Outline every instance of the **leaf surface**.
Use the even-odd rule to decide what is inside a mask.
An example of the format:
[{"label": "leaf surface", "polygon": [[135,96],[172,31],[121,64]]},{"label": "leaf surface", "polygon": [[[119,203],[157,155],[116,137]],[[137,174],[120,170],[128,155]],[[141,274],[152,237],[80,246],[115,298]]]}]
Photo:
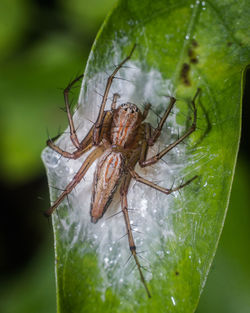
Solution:
[{"label": "leaf surface", "polygon": [[[53,222],[55,241],[58,312],[180,312],[187,313],[194,312],[215,253],[227,210],[239,143],[241,122],[242,73],[249,62],[249,14],[246,1],[235,2],[231,1],[140,1],[120,1],[104,23],[93,46],[86,69],[78,107],[74,117],[78,135],[81,140],[96,119],[108,76],[129,53],[136,42],[136,49],[131,59],[119,72],[111,88],[107,105],[109,110],[113,92],[118,92],[121,97],[118,104],[129,101],[137,104],[141,110],[146,101],[153,105],[147,120],[154,128],[169,103],[168,96],[173,94],[177,99],[176,105],[163,130],[158,144],[149,153],[154,154],[183,134],[191,125],[193,116],[191,102],[198,88],[202,90],[196,102],[198,110],[197,130],[190,137],[167,154],[161,162],[143,170],[136,166],[137,172],[142,176],[164,187],[177,186],[197,174],[199,178],[172,196],[167,196],[145,185],[132,183],[129,192],[128,202],[140,262],[147,269],[143,271],[153,298],[148,299],[133,260],[130,256],[123,217],[120,213],[107,220],[107,217],[120,211],[119,195],[113,199],[113,203],[102,219],[95,225],[90,222],[89,208],[95,163],[82,181],[53,215]],[[66,160],[46,147],[42,155],[47,168],[50,185],[63,190],[81,165],[86,156],[78,160]],[[74,149],[66,133],[56,144],[69,151]],[[54,201],[61,191],[51,188],[51,197]]]}]

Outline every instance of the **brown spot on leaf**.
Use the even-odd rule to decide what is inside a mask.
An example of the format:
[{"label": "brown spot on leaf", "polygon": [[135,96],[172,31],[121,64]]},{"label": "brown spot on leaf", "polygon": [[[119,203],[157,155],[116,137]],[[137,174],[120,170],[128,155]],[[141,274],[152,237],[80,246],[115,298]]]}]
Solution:
[{"label": "brown spot on leaf", "polygon": [[184,63],[181,70],[181,74],[180,74],[182,82],[187,86],[190,86],[191,84],[189,78],[189,74],[190,68],[189,64],[185,63]]},{"label": "brown spot on leaf", "polygon": [[189,48],[188,50],[188,54],[190,62],[191,63],[196,64],[198,63],[198,59],[195,52],[192,48]]},{"label": "brown spot on leaf", "polygon": [[194,38],[191,42],[191,43],[194,48],[197,47],[198,47],[198,43]]},{"label": "brown spot on leaf", "polygon": [[197,64],[198,62],[198,58],[196,57],[194,57],[190,59],[190,62],[194,64]]},{"label": "brown spot on leaf", "polygon": [[189,58],[193,57],[194,53],[194,52],[190,47],[188,50],[188,54]]}]

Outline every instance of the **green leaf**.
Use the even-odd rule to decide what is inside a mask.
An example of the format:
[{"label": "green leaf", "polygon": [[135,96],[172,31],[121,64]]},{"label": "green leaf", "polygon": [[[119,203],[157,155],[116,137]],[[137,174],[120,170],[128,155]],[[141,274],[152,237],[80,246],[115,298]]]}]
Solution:
[{"label": "green leaf", "polygon": [[[130,101],[142,108],[144,102],[151,102],[152,108],[147,121],[157,127],[158,116],[163,114],[169,102],[167,95],[175,95],[177,99],[176,105],[163,130],[157,146],[151,150],[152,155],[178,138],[178,133],[183,134],[191,124],[193,114],[190,104],[198,88],[202,90],[197,100],[198,114],[197,130],[186,141],[175,148],[164,157],[164,161],[145,169],[135,168],[140,175],[169,189],[174,182],[175,187],[197,174],[199,178],[172,196],[168,196],[140,183],[131,184],[128,201],[130,217],[138,231],[134,235],[141,264],[148,268],[143,272],[153,298],[148,298],[139,277],[138,271],[130,254],[123,217],[120,213],[107,220],[107,217],[120,211],[119,194],[98,224],[91,224],[89,212],[94,166],[90,168],[85,178],[61,205],[53,216],[53,222],[55,241],[58,312],[194,312],[215,253],[227,210],[239,143],[241,110],[242,74],[249,61],[250,39],[246,34],[249,27],[249,11],[246,1],[235,2],[227,0],[221,1],[129,1],[120,1],[104,23],[97,37],[89,58],[77,111],[74,116],[78,137],[82,139],[96,118],[108,75],[129,53],[136,42],[136,48],[131,60],[119,71],[109,94],[117,92],[121,95],[119,103]],[[62,189],[69,183],[85,158],[69,161],[47,148],[43,153],[43,159],[47,167],[50,186]],[[56,143],[68,151],[74,150],[66,133]],[[62,191],[51,188],[51,200],[55,200]],[[109,98],[107,109],[111,106]]]}]

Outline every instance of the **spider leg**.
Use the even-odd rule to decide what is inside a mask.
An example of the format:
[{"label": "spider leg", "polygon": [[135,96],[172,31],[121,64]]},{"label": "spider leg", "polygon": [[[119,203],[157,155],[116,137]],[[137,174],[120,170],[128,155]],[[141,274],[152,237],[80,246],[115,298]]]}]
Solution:
[{"label": "spider leg", "polygon": [[152,128],[150,124],[148,123],[144,123],[144,130],[145,136],[142,142],[140,154],[139,164],[145,161],[147,155],[148,147],[148,141],[151,136],[151,130]]},{"label": "spider leg", "polygon": [[116,94],[113,94],[113,98],[111,106],[111,110],[115,110],[116,109],[117,99],[121,97],[120,96],[118,93],[114,93]]},{"label": "spider leg", "polygon": [[[197,109],[195,103],[195,101],[197,97],[200,92],[200,89],[197,89],[197,91],[192,101],[193,111],[193,122],[191,126],[185,134],[183,135],[177,140],[169,145],[164,149],[152,157],[148,159],[143,161],[141,159],[139,162],[140,166],[143,167],[149,166],[154,164],[158,161],[166,154],[180,143],[192,133],[194,132],[196,128],[197,116]],[[167,112],[166,110],[166,113],[163,115],[165,116]]]},{"label": "spider leg", "polygon": [[88,146],[81,150],[79,149],[75,151],[72,153],[66,151],[61,149],[61,148],[54,144],[53,140],[49,139],[47,142],[47,145],[55,151],[61,155],[66,158],[73,159],[77,159],[81,156],[86,152],[92,148],[92,144],[91,142]]},{"label": "spider leg", "polygon": [[142,112],[143,120],[145,120],[147,116],[150,109],[151,105],[150,103],[146,103],[144,109],[143,114]]},{"label": "spider leg", "polygon": [[173,97],[170,97],[170,103],[163,116],[158,124],[157,128],[154,131],[152,135],[148,141],[148,143],[150,146],[154,145],[154,144],[160,135],[164,124],[172,109],[176,101],[177,100]]},{"label": "spider leg", "polygon": [[141,282],[143,283],[144,287],[149,298],[151,297],[151,295],[147,285],[146,281],[142,272],[142,267],[137,256],[135,243],[133,237],[132,230],[128,213],[128,206],[127,199],[128,187],[131,179],[131,175],[127,176],[123,183],[121,187],[120,193],[121,197],[121,205],[124,218],[126,226],[128,238],[129,245],[131,253],[133,256],[140,275]]},{"label": "spider leg", "polygon": [[75,128],[72,115],[70,109],[68,94],[75,83],[79,81],[83,76],[84,75],[80,75],[80,76],[73,80],[64,90],[64,96],[67,115],[70,128],[70,138],[72,142],[77,149],[77,150],[72,153],[63,150],[54,143],[54,141],[58,136],[53,139],[51,139],[47,140],[47,145],[54,150],[63,156],[67,158],[73,159],[77,159],[78,158],[92,147],[93,127],[92,125],[92,127],[88,133],[80,143],[77,137]]},{"label": "spider leg", "polygon": [[75,128],[72,116],[70,109],[69,98],[69,93],[74,84],[80,80],[83,76],[83,74],[73,80],[64,90],[64,97],[66,109],[69,124],[70,128],[70,138],[73,144],[76,148],[79,148],[80,146],[79,141],[77,137]]},{"label": "spider leg", "polygon": [[174,188],[169,188],[171,189],[165,188],[164,188],[142,177],[132,169],[129,169],[129,171],[132,177],[137,181],[144,184],[149,186],[155,189],[168,195],[169,194],[183,188],[189,184],[195,179],[198,177],[197,175],[193,177],[184,183]]},{"label": "spider leg", "polygon": [[100,139],[100,129],[102,125],[103,118],[105,113],[104,111],[108,96],[108,94],[114,78],[116,74],[119,70],[131,57],[135,49],[136,45],[134,45],[129,55],[117,66],[113,72],[109,77],[107,81],[105,90],[101,104],[101,105],[97,119],[94,127],[93,134],[93,139],[94,145],[97,145],[99,143]]},{"label": "spider leg", "polygon": [[95,160],[99,157],[100,157],[104,150],[103,146],[100,146],[93,151],[92,151],[83,163],[79,170],[78,171],[75,175],[71,182],[67,185],[65,189],[50,208],[44,212],[45,216],[49,217],[58,206],[64,199],[83,178],[89,168]]}]

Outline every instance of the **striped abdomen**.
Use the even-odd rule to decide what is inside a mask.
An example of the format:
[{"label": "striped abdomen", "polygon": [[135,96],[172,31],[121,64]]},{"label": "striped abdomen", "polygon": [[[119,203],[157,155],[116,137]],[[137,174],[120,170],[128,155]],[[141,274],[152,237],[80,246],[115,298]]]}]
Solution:
[{"label": "striped abdomen", "polygon": [[124,161],[123,157],[121,153],[109,151],[100,158],[95,174],[93,185],[93,190],[92,197],[90,215],[91,213],[91,222],[95,223],[102,217],[109,205],[113,197],[115,191],[119,183],[122,173],[124,165]]}]

